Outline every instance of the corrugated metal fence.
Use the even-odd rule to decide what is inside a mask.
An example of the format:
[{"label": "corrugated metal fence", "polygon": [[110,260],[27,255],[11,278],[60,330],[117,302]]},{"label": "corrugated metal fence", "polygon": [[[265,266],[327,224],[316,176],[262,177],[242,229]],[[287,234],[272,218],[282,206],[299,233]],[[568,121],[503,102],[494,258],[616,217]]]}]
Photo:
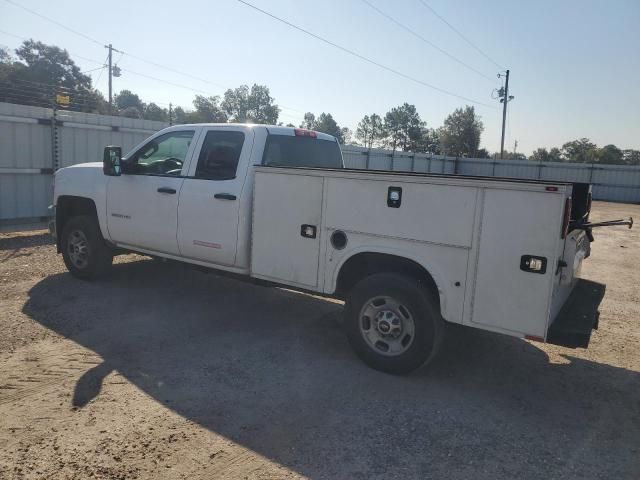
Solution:
[{"label": "corrugated metal fence", "polygon": [[77,112],[57,111],[54,117],[53,109],[4,103],[0,103],[0,226],[41,221],[47,214],[47,208],[51,201],[52,191],[52,174],[56,169],[78,163],[93,161],[101,161],[104,145],[121,145],[125,152],[153,133],[167,126],[167,123]]},{"label": "corrugated metal fence", "polygon": [[[42,221],[46,215],[52,192],[51,186],[52,174],[56,169],[78,163],[101,160],[104,145],[121,145],[125,152],[156,131],[166,127],[165,123],[120,117],[59,111],[55,115],[52,109],[0,103],[0,227]],[[371,149],[348,145],[342,147],[346,166],[350,168],[511,177],[551,180],[589,182],[594,185],[594,198],[622,202],[640,202],[640,167],[575,164],[459,158]]]},{"label": "corrugated metal fence", "polygon": [[479,176],[495,176],[573,182],[585,182],[593,184],[593,195],[595,199],[620,202],[640,203],[640,166],[628,166],[525,161],[519,160],[499,160],[447,157],[427,154],[399,152],[377,149],[368,150],[361,147],[347,145],[342,147],[346,167],[353,168],[456,174]]}]

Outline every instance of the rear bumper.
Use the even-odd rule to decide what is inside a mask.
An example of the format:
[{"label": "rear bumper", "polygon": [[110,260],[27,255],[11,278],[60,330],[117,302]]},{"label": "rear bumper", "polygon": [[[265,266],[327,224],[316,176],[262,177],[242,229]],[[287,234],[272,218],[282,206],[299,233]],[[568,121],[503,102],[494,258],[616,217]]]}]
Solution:
[{"label": "rear bumper", "polygon": [[549,328],[547,333],[546,342],[557,345],[573,348],[587,348],[593,330],[598,328],[599,318],[599,306],[603,299],[606,287],[602,284],[580,278],[554,321]]}]

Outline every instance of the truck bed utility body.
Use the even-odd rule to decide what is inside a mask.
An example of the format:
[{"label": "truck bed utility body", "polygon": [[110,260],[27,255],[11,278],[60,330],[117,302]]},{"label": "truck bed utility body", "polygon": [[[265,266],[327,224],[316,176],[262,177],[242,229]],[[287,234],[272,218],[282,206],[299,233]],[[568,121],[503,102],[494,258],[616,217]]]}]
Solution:
[{"label": "truck bed utility body", "polygon": [[[157,133],[121,160],[117,148],[107,146],[103,164],[84,164],[57,171],[55,193],[57,243],[71,272],[81,277],[95,276],[116,249],[149,254],[227,271],[294,288],[346,299],[345,322],[351,343],[362,358],[373,367],[392,372],[407,372],[430,359],[439,346],[444,321],[561,345],[585,347],[597,322],[585,312],[588,304],[577,300],[578,294],[597,300],[589,303],[589,310],[595,312],[604,290],[579,281],[580,266],[590,253],[590,185],[519,179],[344,169],[337,140],[325,134],[300,129],[251,125],[203,124],[172,127]],[[82,259],[83,244],[89,253]]]}]

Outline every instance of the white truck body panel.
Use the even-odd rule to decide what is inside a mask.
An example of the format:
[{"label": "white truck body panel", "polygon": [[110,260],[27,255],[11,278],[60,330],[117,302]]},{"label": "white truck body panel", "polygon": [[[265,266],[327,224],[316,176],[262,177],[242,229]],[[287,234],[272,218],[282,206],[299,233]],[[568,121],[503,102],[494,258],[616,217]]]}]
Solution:
[{"label": "white truck body panel", "polygon": [[[566,185],[550,190],[543,184],[435,176],[404,175],[348,171],[259,167],[256,170],[251,275],[271,281],[332,294],[335,290],[340,267],[352,256],[362,252],[384,253],[410,259],[423,266],[432,276],[439,290],[442,314],[446,320],[514,335],[544,338],[549,322],[556,266],[562,252],[558,250],[565,199],[571,187]],[[521,255],[533,255],[547,258],[547,273],[541,274],[520,270]],[[388,187],[402,187],[402,203],[399,209],[387,206]],[[335,230],[346,232],[348,245],[340,250],[331,246],[330,237]],[[301,237],[300,230],[304,224],[318,226],[316,239]]]},{"label": "white truck body panel", "polygon": [[[566,239],[560,238],[565,204],[573,188],[568,184],[488,178],[329,169],[261,166],[269,138],[276,136],[295,137],[293,128],[252,125],[200,124],[171,127],[155,134],[132,150],[130,156],[148,146],[148,142],[168,133],[194,131],[179,172],[169,175],[144,174],[102,175],[102,164],[84,164],[62,169],[56,173],[54,206],[61,197],[85,198],[94,203],[102,236],[117,247],[241,274],[326,295],[335,294],[342,267],[358,254],[385,254],[414,262],[428,272],[437,286],[442,316],[447,321],[517,336],[544,340],[549,326],[569,296],[589,247],[582,230],[573,231]],[[196,171],[207,132],[241,132],[244,136],[235,176],[216,180],[197,177]],[[520,259],[524,254],[546,258],[545,274],[521,270]],[[398,209],[387,204],[390,187],[403,189]],[[335,249],[330,239],[336,230],[346,233],[347,246]],[[313,236],[302,236],[304,225],[316,228]],[[336,142],[334,138],[318,132],[317,140]]]}]

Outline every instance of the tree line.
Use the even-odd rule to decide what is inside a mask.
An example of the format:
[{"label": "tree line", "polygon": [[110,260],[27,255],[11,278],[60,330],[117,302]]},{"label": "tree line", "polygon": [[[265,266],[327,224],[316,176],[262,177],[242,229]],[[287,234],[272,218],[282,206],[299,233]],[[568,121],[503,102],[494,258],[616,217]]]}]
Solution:
[{"label": "tree line", "polygon": [[[0,47],[0,101],[37,106],[51,106],[60,99],[59,107],[72,110],[168,122],[175,124],[211,122],[218,123],[230,122],[283,125],[279,120],[280,110],[267,86],[255,84],[229,89],[221,96],[196,95],[191,108],[161,106],[153,102],[146,103],[134,92],[124,89],[114,95],[113,106],[109,106],[102,93],[93,87],[91,78],[76,65],[66,50],[34,40],[26,40],[15,51],[15,57],[8,49]],[[354,143],[369,148],[387,148],[395,151],[418,152],[475,158],[498,158],[499,154],[489,152],[480,146],[484,124],[472,105],[459,108],[449,114],[440,127],[430,128],[420,115],[415,106],[406,102],[391,109],[383,115],[373,113],[363,116],[354,133],[348,127],[341,127],[330,113],[324,112],[317,115],[307,111],[299,127],[320,131],[334,136],[342,143]],[[585,137],[565,143],[561,148],[537,148],[528,159],[539,161],[640,165],[640,150],[623,150],[612,144],[600,147]],[[528,157],[521,153],[505,152],[505,158],[524,160]]]},{"label": "tree line", "polygon": [[563,144],[561,148],[552,148],[548,150],[544,147],[536,149],[528,159],[534,161],[559,162],[586,163],[629,165],[640,165],[640,150],[628,149],[621,149],[611,143],[600,148],[587,138],[581,138]]},{"label": "tree line", "polygon": [[383,116],[374,113],[364,116],[358,124],[356,131],[356,137],[362,145],[368,148],[382,147],[409,152],[422,152],[455,156],[476,157],[488,156],[488,152],[480,147],[481,135],[484,129],[483,123],[472,105],[457,109],[448,116],[440,128],[428,128],[426,122],[422,120],[415,106],[409,103],[405,103],[393,108]]}]

